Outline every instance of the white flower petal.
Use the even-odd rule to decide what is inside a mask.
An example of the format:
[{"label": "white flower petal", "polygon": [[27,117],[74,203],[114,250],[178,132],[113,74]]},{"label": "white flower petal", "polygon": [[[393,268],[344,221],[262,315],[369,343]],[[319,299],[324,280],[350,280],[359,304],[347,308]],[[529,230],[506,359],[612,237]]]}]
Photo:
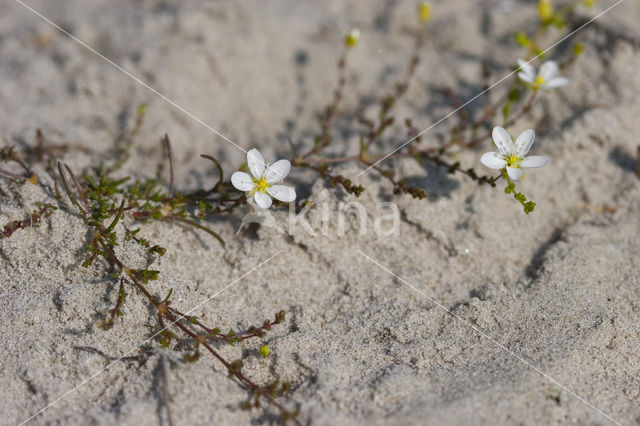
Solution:
[{"label": "white flower petal", "polygon": [[[530,62],[520,59],[518,59],[517,61],[519,68],[520,66],[521,71],[518,75],[522,74],[524,75],[531,80],[531,83],[536,77],[536,73],[535,69],[531,64]],[[524,80],[527,81],[529,80]]]},{"label": "white flower petal", "polygon": [[517,74],[518,78],[519,78],[523,81],[530,84],[534,84],[535,78],[535,76],[532,76],[523,72],[520,72]]},{"label": "white flower petal", "polygon": [[506,167],[506,168],[509,178],[513,181],[517,181],[517,180],[521,179],[524,173],[522,169],[509,166]]},{"label": "white flower petal", "polygon": [[236,171],[231,177],[231,182],[233,186],[239,190],[244,191],[249,191],[251,190],[256,186],[249,174],[240,171]]},{"label": "white flower petal", "polygon": [[518,137],[515,142],[515,148],[517,155],[521,158],[525,156],[529,151],[534,141],[535,137],[535,133],[533,129],[527,129],[521,133]]},{"label": "white flower petal", "polygon": [[268,209],[272,204],[272,200],[270,196],[263,192],[258,191],[254,194],[254,198],[257,205],[262,208],[264,209]]},{"label": "white flower petal", "polygon": [[269,195],[278,200],[284,202],[290,202],[294,201],[296,197],[296,193],[294,188],[284,185],[274,185],[266,189]]},{"label": "white flower petal", "polygon": [[485,166],[494,169],[501,169],[505,167],[506,161],[503,156],[495,152],[488,152],[483,154],[480,160]]},{"label": "white flower petal", "polygon": [[524,158],[520,163],[521,168],[522,167],[529,168],[536,168],[545,166],[548,162],[548,158],[545,156],[531,156]]},{"label": "white flower petal", "polygon": [[288,160],[284,159],[283,160],[279,160],[272,164],[267,167],[265,174],[265,179],[269,184],[273,184],[281,181],[287,176],[291,168],[291,164]]},{"label": "white flower petal", "polygon": [[553,77],[542,87],[545,89],[553,89],[559,87],[565,86],[565,85],[569,84],[570,80],[568,78],[564,77]]},{"label": "white flower petal", "polygon": [[501,154],[506,155],[511,154],[514,150],[514,146],[511,137],[507,131],[503,128],[499,126],[495,126],[492,132],[492,135],[494,142],[498,148]]},{"label": "white flower petal", "polygon": [[262,154],[255,148],[248,151],[247,156],[247,164],[249,169],[251,173],[255,179],[260,179],[264,172],[266,165]]},{"label": "white flower petal", "polygon": [[539,74],[543,79],[545,83],[550,81],[557,74],[558,70],[558,66],[556,62],[552,60],[546,62],[540,67]]}]

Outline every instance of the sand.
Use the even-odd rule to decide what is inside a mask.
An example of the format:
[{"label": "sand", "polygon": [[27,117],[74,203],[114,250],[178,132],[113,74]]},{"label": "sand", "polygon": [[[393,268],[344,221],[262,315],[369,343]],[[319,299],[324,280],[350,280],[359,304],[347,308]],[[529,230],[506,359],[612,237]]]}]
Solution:
[{"label": "sand", "polygon": [[[299,411],[302,424],[640,424],[640,266],[640,181],[635,173],[639,128],[640,59],[632,42],[615,39],[605,28],[638,35],[638,3],[628,0],[578,34],[586,50],[566,72],[572,85],[541,97],[529,116],[509,130],[537,129],[534,153],[550,157],[550,166],[529,172],[519,188],[539,204],[529,217],[501,188],[480,187],[463,177],[408,161],[396,163],[398,171],[430,194],[426,201],[393,194],[389,185],[370,172],[358,181],[368,189],[359,200],[367,209],[367,235],[360,235],[354,216],[348,216],[345,233],[337,228],[338,205],[355,199],[296,169],[289,180],[301,195],[336,215],[325,231],[310,235],[299,226],[289,237],[267,227],[236,238],[241,217],[208,224],[228,241],[224,249],[208,236],[177,225],[153,224],[142,227],[144,235],[169,249],[166,255],[150,265],[162,273],[149,287],[160,296],[173,287],[176,307],[195,310],[211,324],[242,330],[284,309],[288,319],[265,337],[272,353],[266,360],[257,356],[257,342],[220,350],[229,357],[247,356],[246,373],[257,381],[289,380],[294,389],[281,401]],[[289,157],[287,137],[308,148],[317,129],[316,114],[329,100],[343,33],[357,25],[364,35],[350,58],[344,112],[359,110],[375,115],[374,101],[402,74],[412,43],[406,29],[414,24],[414,2],[275,2],[81,1],[33,1],[28,4],[207,124],[244,148],[259,147],[268,159]],[[96,326],[115,300],[117,289],[104,264],[81,268],[81,256],[88,234],[82,220],[70,211],[58,210],[39,227],[17,231],[11,238],[0,240],[0,408],[2,424],[19,424],[49,404],[30,424],[167,424],[162,388],[162,368],[166,368],[174,424],[262,424],[274,420],[263,411],[239,409],[247,395],[209,355],[185,365],[180,347],[165,348],[148,339],[158,328],[144,299],[131,293],[114,328],[107,332]],[[217,155],[230,173],[245,160],[242,151],[63,34],[18,3],[5,0],[0,21],[0,143],[34,147],[34,131],[40,127],[52,142],[78,145],[62,159],[77,171],[113,154],[113,143],[124,126],[130,125],[137,104],[147,103],[148,113],[123,174],[139,177],[153,174],[162,156],[159,140],[167,132],[174,144],[177,186],[188,189],[209,186],[218,178],[200,153]],[[488,59],[494,81],[507,74],[521,51],[511,40],[514,31],[533,28],[536,7],[531,2],[455,0],[435,3],[432,27],[415,80],[397,115],[425,128],[451,110],[439,89],[450,85],[466,100],[481,88],[480,60]],[[29,184],[13,185],[1,180],[0,226],[20,218],[39,201],[57,202],[42,189]],[[396,235],[375,236],[372,222],[381,215],[378,203],[395,201],[401,216]],[[355,152],[359,127],[353,117],[340,119],[335,153]],[[130,264],[144,266],[145,259],[132,243],[123,243],[117,252]],[[484,171],[478,157],[490,147],[488,141],[475,151],[458,154],[458,161]],[[423,144],[434,144],[451,129],[447,120],[426,133]],[[380,142],[379,151],[389,150],[405,140],[401,126]],[[305,215],[316,231],[322,228],[322,210],[313,208]],[[614,2],[600,1],[593,10],[579,9],[582,16],[591,17]],[[345,164],[343,172],[352,176],[361,168]],[[132,350],[131,359],[109,363]],[[43,168],[37,169],[42,181],[50,183]],[[552,30],[549,44],[563,34]]]}]

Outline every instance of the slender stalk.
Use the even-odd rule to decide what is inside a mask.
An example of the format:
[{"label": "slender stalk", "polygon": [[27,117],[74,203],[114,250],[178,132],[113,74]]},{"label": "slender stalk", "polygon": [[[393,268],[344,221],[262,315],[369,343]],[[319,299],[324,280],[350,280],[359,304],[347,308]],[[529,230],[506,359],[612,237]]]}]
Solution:
[{"label": "slender stalk", "polygon": [[168,135],[169,134],[165,134],[163,141],[163,145],[165,149],[166,155],[168,159],[170,172],[169,189],[169,197],[172,198],[174,193],[174,173],[173,158],[171,144]]}]

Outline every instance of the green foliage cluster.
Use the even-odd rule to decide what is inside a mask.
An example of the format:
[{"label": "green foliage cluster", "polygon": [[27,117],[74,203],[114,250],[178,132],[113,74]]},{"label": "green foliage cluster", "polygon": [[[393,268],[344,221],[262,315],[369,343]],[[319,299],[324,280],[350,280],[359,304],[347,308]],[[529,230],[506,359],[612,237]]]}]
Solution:
[{"label": "green foliage cluster", "polygon": [[[130,289],[142,296],[153,308],[159,327],[155,337],[160,345],[170,349],[185,350],[177,344],[176,338],[188,338],[194,346],[182,358],[184,363],[198,361],[203,350],[211,355],[226,368],[230,377],[249,392],[249,401],[244,405],[247,409],[261,407],[261,402],[276,409],[281,418],[296,422],[297,411],[288,409],[278,400],[291,389],[290,383],[277,380],[264,384],[257,384],[243,372],[243,359],[226,359],[213,344],[222,343],[232,346],[251,339],[261,339],[276,326],[285,322],[285,311],[280,311],[271,319],[242,331],[230,330],[224,333],[218,328],[205,325],[200,319],[173,306],[173,289],[162,299],[157,297],[149,283],[160,278],[160,271],[145,268],[137,269],[126,265],[114,249],[124,241],[134,241],[149,257],[163,256],[168,250],[142,236],[142,225],[157,221],[189,225],[212,236],[224,247],[224,242],[221,236],[203,224],[208,217],[232,214],[237,207],[246,203],[246,195],[237,193],[229,182],[224,181],[221,164],[213,157],[208,155],[202,156],[215,164],[219,174],[219,181],[213,188],[188,193],[176,190],[173,183],[173,162],[169,138],[165,136],[162,141],[170,173],[168,184],[159,177],[133,181],[131,177],[118,177],[117,172],[126,164],[134,138],[143,122],[145,108],[139,107],[134,128],[117,143],[114,163],[102,162],[97,167],[87,169],[77,176],[69,166],[60,162],[45,167],[56,183],[53,189],[40,182],[13,146],[0,150],[0,162],[17,163],[23,170],[22,175],[0,168],[0,173],[14,183],[39,185],[58,199],[57,205],[40,203],[26,218],[8,223],[0,232],[0,238],[11,237],[17,230],[36,225],[59,208],[80,215],[90,235],[82,265],[89,268],[98,261],[105,262],[113,272],[110,277],[120,282],[114,306],[106,312],[99,325],[105,331],[117,326],[117,319],[124,315],[124,306],[129,300]],[[46,136],[38,129],[36,136],[38,148],[34,161],[50,159],[53,151],[65,153],[61,146],[48,146]],[[266,357],[271,351],[267,345],[261,344],[257,352]],[[165,400],[167,415],[171,412]]]},{"label": "green foliage cluster", "polygon": [[513,194],[514,198],[523,206],[523,210],[527,215],[533,211],[536,205],[536,203],[532,201],[527,201],[527,197],[522,193],[516,191],[515,185],[511,180],[506,172],[507,171],[502,171],[502,176],[507,180],[507,185],[505,188],[505,193],[509,194],[509,193]]},{"label": "green foliage cluster", "polygon": [[[236,206],[238,198],[246,202],[243,195],[234,197],[226,192],[230,185],[222,182],[222,172],[220,182],[211,190],[186,194],[173,190],[173,174],[168,187],[160,181],[148,179],[143,182],[129,182],[129,178],[116,178],[111,175],[120,167],[106,167],[103,163],[91,173],[84,173],[79,180],[68,166],[58,163],[58,177],[69,200],[92,233],[83,266],[91,266],[98,257],[105,260],[118,271],[120,286],[115,307],[108,311],[108,318],[100,325],[107,330],[113,327],[116,318],[122,315],[122,307],[127,296],[124,285],[127,281],[154,306],[159,326],[158,342],[168,349],[179,333],[193,341],[193,352],[183,356],[183,362],[193,362],[200,358],[200,349],[204,348],[226,368],[230,376],[251,393],[253,402],[246,407],[259,407],[259,400],[264,400],[277,409],[282,418],[295,419],[295,411],[288,410],[276,398],[290,389],[289,383],[258,385],[243,373],[243,359],[226,360],[211,343],[222,342],[233,345],[245,340],[264,337],[274,326],[283,322],[285,317],[284,311],[277,312],[274,320],[265,320],[262,325],[249,327],[246,331],[237,332],[233,329],[224,334],[218,327],[208,327],[197,318],[172,307],[172,290],[160,301],[147,286],[148,282],[159,279],[160,271],[147,269],[134,269],[127,266],[115,253],[114,249],[120,239],[118,224],[123,224],[124,238],[136,241],[148,254],[162,256],[166,252],[166,248],[151,244],[148,240],[137,236],[141,228],[131,229],[124,221],[148,223],[154,221],[177,222],[190,225],[211,235],[224,246],[224,242],[218,234],[197,222],[213,211],[220,214],[225,201],[231,200]],[[168,162],[172,164],[169,138],[165,136],[163,140],[168,156]],[[221,190],[225,196],[214,199],[207,198],[214,193],[221,194]]]}]

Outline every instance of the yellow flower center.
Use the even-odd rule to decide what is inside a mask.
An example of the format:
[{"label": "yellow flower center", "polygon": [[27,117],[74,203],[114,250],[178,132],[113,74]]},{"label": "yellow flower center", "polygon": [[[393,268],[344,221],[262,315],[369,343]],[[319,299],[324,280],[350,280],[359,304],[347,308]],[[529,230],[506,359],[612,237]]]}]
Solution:
[{"label": "yellow flower center", "polygon": [[[513,153],[506,157],[505,159],[507,163],[506,165],[510,167],[517,168],[521,168],[519,163],[523,160],[517,154]],[[521,177],[521,179],[524,179],[524,173]]]},{"label": "yellow flower center", "polygon": [[520,167],[520,162],[523,160],[516,155],[518,154],[512,153],[506,158],[507,164],[508,166],[518,168]]},{"label": "yellow flower center", "polygon": [[538,76],[534,82],[533,87],[534,90],[538,90],[545,82],[542,76]]},{"label": "yellow flower center", "polygon": [[252,179],[256,186],[254,188],[252,192],[254,193],[259,191],[262,192],[266,192],[266,188],[271,187],[271,185],[267,183],[266,179],[262,176],[259,180],[253,179]]}]

